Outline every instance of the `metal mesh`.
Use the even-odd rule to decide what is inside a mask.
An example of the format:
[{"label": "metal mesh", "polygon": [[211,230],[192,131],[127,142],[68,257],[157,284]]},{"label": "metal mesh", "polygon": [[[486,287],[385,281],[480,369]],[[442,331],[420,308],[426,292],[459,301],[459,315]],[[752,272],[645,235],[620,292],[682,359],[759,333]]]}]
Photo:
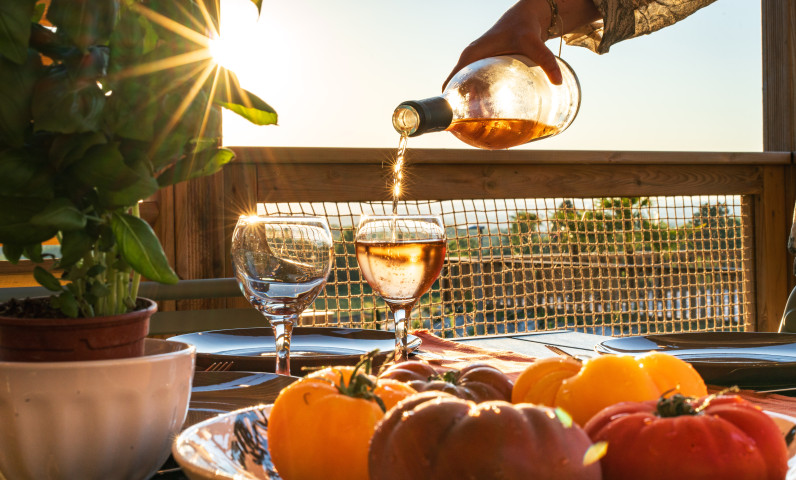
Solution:
[{"label": "metal mesh", "polygon": [[[517,199],[401,202],[399,213],[443,215],[448,241],[445,265],[439,280],[417,304],[411,318],[411,328],[426,328],[445,338],[567,328],[584,332],[616,336],[683,331],[740,331],[752,329],[750,234],[742,196],[648,197],[644,198],[556,199]],[[391,202],[340,203],[260,204],[260,213],[325,215],[329,220],[335,244],[335,262],[326,290],[316,299],[314,315],[304,317],[305,324],[392,329],[386,305],[361,278],[355,255],[354,234],[361,213],[389,214]]]}]

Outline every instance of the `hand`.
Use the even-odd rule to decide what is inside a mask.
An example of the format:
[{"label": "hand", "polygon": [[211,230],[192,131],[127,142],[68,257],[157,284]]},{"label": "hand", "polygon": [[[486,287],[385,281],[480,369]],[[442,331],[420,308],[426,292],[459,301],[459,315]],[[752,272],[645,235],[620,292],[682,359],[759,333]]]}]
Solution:
[{"label": "hand", "polygon": [[551,13],[549,5],[546,0],[521,0],[502,15],[500,19],[489,30],[463,50],[458,62],[443,84],[443,88],[457,72],[469,64],[481,59],[501,55],[517,54],[523,55],[539,65],[546,73],[552,83],[558,85],[562,84],[562,75],[554,55],[546,46],[544,42],[548,39],[548,29],[551,24]]}]

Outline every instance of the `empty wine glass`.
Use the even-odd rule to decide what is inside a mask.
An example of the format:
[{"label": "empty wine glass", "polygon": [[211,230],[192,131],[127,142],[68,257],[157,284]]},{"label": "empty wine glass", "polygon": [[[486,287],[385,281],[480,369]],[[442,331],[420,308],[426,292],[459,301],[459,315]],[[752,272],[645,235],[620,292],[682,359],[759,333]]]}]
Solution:
[{"label": "empty wine glass", "polygon": [[444,260],[446,248],[445,228],[441,217],[436,215],[403,215],[375,216],[363,215],[358,226],[355,241],[357,261],[364,278],[377,294],[383,298],[393,314],[395,326],[395,361],[406,361],[408,356],[407,343],[408,320],[413,307],[419,298],[428,291],[440,274]]},{"label": "empty wine glass", "polygon": [[275,336],[276,354],[276,374],[290,375],[289,357],[292,329],[303,310],[312,303],[324,287],[331,270],[333,250],[330,230],[326,218],[306,216],[267,216],[253,215],[240,217],[235,228],[232,239],[231,256],[236,278],[247,300],[269,320]]}]

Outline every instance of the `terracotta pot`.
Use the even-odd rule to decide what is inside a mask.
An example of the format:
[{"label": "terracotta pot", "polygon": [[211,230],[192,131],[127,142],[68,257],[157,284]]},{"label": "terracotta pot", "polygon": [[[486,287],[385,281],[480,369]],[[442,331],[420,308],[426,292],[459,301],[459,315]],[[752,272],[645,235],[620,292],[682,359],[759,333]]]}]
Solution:
[{"label": "terracotta pot", "polygon": [[144,355],[144,340],[148,333],[150,317],[157,311],[157,304],[149,299],[139,298],[139,302],[144,301],[147,307],[129,313],[102,317],[80,318],[23,318],[0,316],[0,361],[48,362],[94,360],[134,357]]}]

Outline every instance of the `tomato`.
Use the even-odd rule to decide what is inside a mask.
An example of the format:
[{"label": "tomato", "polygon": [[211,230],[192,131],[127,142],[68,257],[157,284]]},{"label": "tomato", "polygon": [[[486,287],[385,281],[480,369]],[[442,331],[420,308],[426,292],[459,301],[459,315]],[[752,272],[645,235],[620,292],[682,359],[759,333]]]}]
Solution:
[{"label": "tomato", "polygon": [[490,400],[510,400],[513,384],[509,378],[495,367],[482,363],[472,363],[459,370],[450,370],[439,374],[432,366],[424,362],[416,361],[408,361],[395,364],[380,374],[380,379],[388,378],[408,382],[416,391],[424,391],[433,390],[446,392],[463,399],[478,402]]},{"label": "tomato", "polygon": [[581,368],[581,362],[575,359],[567,357],[550,357],[537,360],[522,372],[515,382],[511,399],[512,403],[531,403],[541,405],[553,406],[557,392],[564,380],[577,374]]},{"label": "tomato", "polygon": [[690,364],[671,355],[658,352],[653,352],[637,357],[626,355],[604,355],[586,360],[582,365],[575,359],[553,358],[539,360],[530,365],[519,377],[512,393],[512,403],[528,402],[558,407],[568,412],[578,424],[583,425],[595,414],[604,408],[617,402],[654,400],[665,394],[681,393],[690,396],[703,396],[707,394],[706,386],[700,375]]},{"label": "tomato", "polygon": [[[370,375],[359,373],[359,367],[327,367],[309,375],[283,389],[277,397],[270,414],[267,433],[272,460],[281,477],[286,480],[319,479],[338,480],[368,480],[367,461],[368,445],[378,422],[383,418],[385,411],[393,406],[400,400],[414,393],[414,389],[401,382],[389,380],[381,381]],[[384,410],[379,403],[379,399],[384,405]]]},{"label": "tomato", "polygon": [[786,476],[788,455],[786,443],[776,423],[758,407],[737,396],[706,397],[701,399],[689,399],[679,394],[661,401],[627,402],[610,406],[597,414],[583,427],[592,440],[607,442],[607,451],[601,462],[605,480],[637,479],[642,480],[672,479],[685,480],[709,479],[736,480],[782,480]]},{"label": "tomato", "polygon": [[445,480],[451,479],[552,480],[571,479],[598,480],[602,477],[598,461],[584,465],[584,455],[592,444],[581,428],[560,418],[552,409],[528,404],[514,405],[504,401],[489,401],[478,404],[441,392],[427,391],[413,395],[402,401],[386,415],[374,434],[370,444],[369,467],[371,480],[404,480],[408,479]]}]

